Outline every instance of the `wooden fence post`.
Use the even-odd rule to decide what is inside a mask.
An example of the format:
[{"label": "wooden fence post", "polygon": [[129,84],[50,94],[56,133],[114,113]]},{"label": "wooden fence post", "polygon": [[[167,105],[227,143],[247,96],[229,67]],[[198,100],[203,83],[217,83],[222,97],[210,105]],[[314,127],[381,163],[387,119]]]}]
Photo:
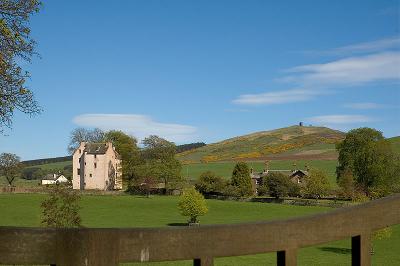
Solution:
[{"label": "wooden fence post", "polygon": [[296,266],[297,264],[297,249],[287,249],[289,250],[279,251],[277,253],[277,265],[280,266]]},{"label": "wooden fence post", "polygon": [[370,266],[371,264],[371,234],[372,233],[368,232],[357,236],[353,236],[351,240],[352,246],[352,266]]},{"label": "wooden fence post", "polygon": [[211,257],[206,257],[204,258],[198,259],[194,259],[193,261],[193,265],[196,266],[212,266],[214,265],[213,260],[213,258]]}]

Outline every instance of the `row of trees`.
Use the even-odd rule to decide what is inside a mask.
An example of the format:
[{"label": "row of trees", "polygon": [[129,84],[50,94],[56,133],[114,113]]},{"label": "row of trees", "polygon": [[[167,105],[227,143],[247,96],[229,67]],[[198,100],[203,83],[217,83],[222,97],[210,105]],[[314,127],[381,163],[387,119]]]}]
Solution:
[{"label": "row of trees", "polygon": [[[302,186],[292,182],[288,176],[281,173],[271,173],[261,178],[257,187],[257,194],[261,196],[271,196],[276,198],[280,198],[288,196],[297,197],[301,196],[308,198],[320,198],[327,195],[332,191],[330,188],[329,181],[326,174],[322,171],[313,169],[305,179]],[[239,197],[245,197],[252,196],[255,192],[256,187],[251,183],[250,170],[246,163],[241,162],[236,164],[232,174],[231,180],[227,181],[221,177],[210,171],[202,173],[195,186],[198,191],[205,195],[221,195]]]},{"label": "row of trees", "polygon": [[152,186],[158,183],[164,183],[165,192],[170,189],[178,188],[182,186],[183,179],[181,175],[181,163],[174,157],[177,152],[175,144],[157,136],[152,135],[144,139],[141,143],[142,147],[139,148],[138,143],[135,137],[126,134],[121,131],[114,130],[106,132],[99,129],[91,129],[77,128],[71,134],[71,139],[67,150],[71,153],[78,147],[81,142],[112,142],[122,159],[122,165],[123,179],[131,191],[144,190],[148,193]]}]

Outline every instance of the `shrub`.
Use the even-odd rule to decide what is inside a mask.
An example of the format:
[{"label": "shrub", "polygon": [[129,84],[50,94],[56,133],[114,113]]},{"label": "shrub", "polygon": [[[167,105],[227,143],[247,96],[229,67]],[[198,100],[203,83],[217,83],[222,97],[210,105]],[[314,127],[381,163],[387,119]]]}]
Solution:
[{"label": "shrub", "polygon": [[265,183],[267,184],[270,196],[277,198],[281,198],[287,196],[288,196],[292,183],[288,177],[280,173],[270,173],[266,178]]},{"label": "shrub", "polygon": [[248,166],[245,162],[240,162],[235,165],[235,166],[233,170],[231,184],[239,189],[241,197],[242,196],[250,196],[253,194],[252,185],[250,174],[250,170]]},{"label": "shrub", "polygon": [[224,196],[233,197],[237,197],[237,198],[241,197],[241,193],[238,187],[234,186],[230,184],[226,186],[225,187],[222,192],[222,193]]},{"label": "shrub", "polygon": [[181,194],[180,199],[178,203],[178,208],[183,216],[188,216],[189,218],[189,223],[197,223],[198,221],[197,217],[200,216],[205,215],[208,211],[208,210],[205,199],[204,198],[196,189],[192,187],[184,190],[182,196]]},{"label": "shrub", "polygon": [[222,177],[218,176],[213,172],[209,171],[208,171],[201,174],[199,179],[195,186],[198,191],[203,194],[221,194],[222,191],[226,185],[225,181]]},{"label": "shrub", "polygon": [[316,198],[320,198],[324,196],[328,193],[330,187],[328,179],[326,173],[322,171],[313,169],[315,170],[311,170],[309,175],[306,179],[305,185],[303,189],[303,194],[305,197]]},{"label": "shrub", "polygon": [[41,221],[42,225],[49,227],[79,227],[81,223],[81,219],[79,213],[79,201],[80,197],[73,189],[69,189],[65,186],[61,185],[56,185],[51,189],[48,197],[43,201],[41,205],[42,209],[42,217]]},{"label": "shrub", "polygon": [[269,194],[269,190],[267,185],[261,184],[263,185],[260,185],[257,189],[257,194],[260,196],[265,196]]}]

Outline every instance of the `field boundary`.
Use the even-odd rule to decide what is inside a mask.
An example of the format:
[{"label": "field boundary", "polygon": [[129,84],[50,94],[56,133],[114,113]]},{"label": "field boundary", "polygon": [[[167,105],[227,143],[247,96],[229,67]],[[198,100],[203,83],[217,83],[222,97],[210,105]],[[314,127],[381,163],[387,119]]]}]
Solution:
[{"label": "field boundary", "polygon": [[370,249],[371,241],[370,236],[372,231],[400,223],[400,193],[385,198],[346,208],[337,209],[327,213],[278,221],[248,223],[231,225],[211,225],[196,227],[156,228],[70,228],[66,229],[56,228],[34,228],[0,227],[0,264],[41,264],[64,265],[117,265],[124,262],[155,262],[160,261],[193,260],[195,265],[213,265],[213,259],[217,257],[223,257],[247,255],[271,252],[277,252],[277,265],[296,265],[297,249],[351,237],[352,241],[352,265],[371,265],[371,259]]}]

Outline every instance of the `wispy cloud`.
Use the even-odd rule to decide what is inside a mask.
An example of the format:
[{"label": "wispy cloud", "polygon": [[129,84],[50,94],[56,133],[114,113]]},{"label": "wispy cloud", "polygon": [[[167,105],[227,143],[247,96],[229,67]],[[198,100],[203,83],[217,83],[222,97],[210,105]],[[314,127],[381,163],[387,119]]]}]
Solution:
[{"label": "wispy cloud", "polygon": [[137,114],[83,114],[73,118],[73,122],[77,125],[85,127],[96,127],[105,130],[121,130],[136,137],[140,140],[150,135],[157,135],[174,142],[180,143],[194,140],[197,136],[197,128],[192,126],[179,124],[156,122],[150,116]]},{"label": "wispy cloud", "polygon": [[301,52],[305,54],[316,55],[351,55],[363,53],[371,53],[384,51],[391,50],[400,50],[400,36],[393,36],[391,37],[385,38],[368,42],[366,42],[350,45],[335,48],[327,50],[317,51],[319,50],[312,50]]},{"label": "wispy cloud", "polygon": [[374,119],[370,117],[362,115],[326,115],[322,116],[316,116],[308,118],[305,120],[308,122],[325,125],[328,124],[346,124],[363,123],[370,122],[374,121]]},{"label": "wispy cloud", "polygon": [[300,84],[304,86],[321,86],[325,87],[342,86],[353,86],[378,81],[400,81],[400,52],[385,52],[376,54],[364,56],[346,58],[322,64],[312,64],[299,66],[286,70],[294,75],[287,76],[282,80]]},{"label": "wispy cloud", "polygon": [[378,109],[394,107],[394,106],[382,104],[375,103],[369,102],[364,102],[362,103],[347,103],[343,105],[343,106],[347,108],[363,110],[374,109]]},{"label": "wispy cloud", "polygon": [[264,105],[279,104],[295,102],[305,101],[309,100],[318,95],[325,93],[317,90],[295,89],[279,91],[270,92],[255,94],[247,94],[241,95],[237,98],[231,101],[236,104],[249,105]]},{"label": "wispy cloud", "polygon": [[[330,90],[336,90],[346,87],[352,87],[379,82],[400,82],[400,37],[392,37],[379,40],[335,48],[326,52],[338,54],[353,54],[353,56],[334,60],[325,63],[301,65],[288,69],[284,71],[285,75],[277,80],[288,84],[296,89],[287,89],[279,91],[271,91],[255,94],[244,94],[231,101],[236,104],[249,105],[260,105],[281,104],[306,101],[313,99],[318,96],[325,94]],[[360,105],[357,109],[372,109],[371,104],[369,107]]]}]

